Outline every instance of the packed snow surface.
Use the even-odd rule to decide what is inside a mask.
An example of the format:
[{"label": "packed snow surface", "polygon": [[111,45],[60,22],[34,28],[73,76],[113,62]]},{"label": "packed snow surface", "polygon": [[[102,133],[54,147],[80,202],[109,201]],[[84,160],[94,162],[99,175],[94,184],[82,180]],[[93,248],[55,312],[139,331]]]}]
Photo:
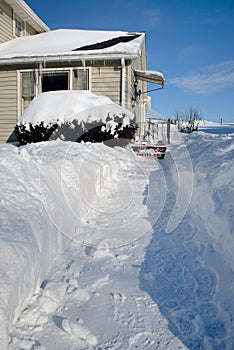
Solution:
[{"label": "packed snow surface", "polygon": [[0,145],[0,157],[2,176],[0,185],[1,197],[0,218],[1,222],[0,243],[0,348],[12,350],[26,349],[35,350],[116,349],[172,350],[179,349],[222,349],[232,350],[234,346],[234,304],[233,299],[234,277],[234,212],[233,171],[234,142],[233,135],[217,135],[200,132],[187,135],[179,133],[172,127],[172,142],[164,160],[138,158],[129,150],[118,148],[112,149],[100,144],[79,144],[59,141],[26,145],[19,148],[9,145]]},{"label": "packed snow surface", "polygon": [[108,120],[113,120],[116,115],[123,119],[123,124],[126,125],[134,118],[134,114],[128,110],[111,101],[111,99],[105,96],[98,96],[87,90],[79,90],[65,91],[53,91],[42,93],[36,96],[26,109],[18,122],[18,125],[25,124],[35,124],[43,122],[47,124],[72,122],[76,120],[87,123],[100,122],[100,121],[105,122]]}]

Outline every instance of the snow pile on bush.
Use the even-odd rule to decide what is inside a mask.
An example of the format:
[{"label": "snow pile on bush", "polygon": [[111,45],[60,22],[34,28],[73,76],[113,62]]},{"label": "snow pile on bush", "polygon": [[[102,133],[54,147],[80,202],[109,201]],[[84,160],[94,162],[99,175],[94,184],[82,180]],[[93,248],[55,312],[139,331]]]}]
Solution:
[{"label": "snow pile on bush", "polygon": [[23,114],[16,126],[15,131],[20,142],[25,143],[60,139],[68,141],[75,141],[79,142],[83,141],[100,142],[119,138],[132,139],[135,132],[135,121],[134,114],[128,110],[114,103],[107,96],[98,96],[86,90],[75,90],[73,91],[54,91],[42,93],[35,97]]},{"label": "snow pile on bush", "polygon": [[0,187],[1,195],[1,205],[0,218],[1,222],[0,241],[0,276],[0,322],[1,326],[0,339],[0,349],[7,349],[9,328],[26,306],[35,291],[39,286],[61,252],[66,248],[69,241],[79,234],[79,230],[86,219],[87,215],[92,216],[92,208],[97,207],[113,191],[113,187],[117,186],[119,168],[123,166],[123,153],[102,144],[79,144],[68,142],[55,141],[44,143],[27,145],[20,148],[16,148],[10,145],[0,145],[0,156],[1,170],[3,175]]}]

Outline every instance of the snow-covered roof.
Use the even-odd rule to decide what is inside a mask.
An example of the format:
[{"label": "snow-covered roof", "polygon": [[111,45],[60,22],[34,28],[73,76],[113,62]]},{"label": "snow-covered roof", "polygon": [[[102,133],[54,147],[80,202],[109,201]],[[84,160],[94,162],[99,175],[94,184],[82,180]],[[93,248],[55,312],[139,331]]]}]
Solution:
[{"label": "snow-covered roof", "polygon": [[0,64],[10,64],[24,60],[25,63],[35,61],[53,60],[58,58],[72,60],[86,58],[94,59],[95,58],[132,58],[137,57],[141,49],[141,45],[144,39],[145,33],[131,33],[120,31],[106,31],[84,30],[60,29],[57,30],[26,37],[17,38],[0,45]]},{"label": "snow-covered roof", "polygon": [[49,28],[36,14],[26,3],[25,1],[21,0],[5,0],[5,2],[13,8],[16,13],[22,20],[26,21],[34,28],[40,33],[43,32],[51,30]]}]

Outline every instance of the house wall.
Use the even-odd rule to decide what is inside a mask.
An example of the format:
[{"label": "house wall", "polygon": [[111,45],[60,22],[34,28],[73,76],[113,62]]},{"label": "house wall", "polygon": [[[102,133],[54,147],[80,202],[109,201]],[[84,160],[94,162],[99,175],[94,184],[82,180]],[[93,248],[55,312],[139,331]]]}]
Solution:
[{"label": "house wall", "polygon": [[33,26],[29,25],[26,21],[25,34],[28,36],[38,34],[38,32],[33,28],[31,27]]},{"label": "house wall", "polygon": [[[38,64],[34,63],[33,65],[25,67],[24,65],[17,67],[8,67],[8,70],[0,71],[0,142],[6,142],[11,136],[18,119],[21,115],[21,98],[20,73],[26,69],[33,70],[37,72],[39,68]],[[122,85],[121,81],[122,77],[122,71],[121,60],[109,60],[105,61],[89,61],[85,62],[85,67],[90,69],[89,90],[97,95],[104,95],[109,97],[114,102],[121,105],[122,92],[121,91]],[[131,101],[134,89],[134,69],[138,68],[142,69],[141,64],[141,57],[132,62],[130,61],[125,61],[125,107],[132,110]],[[60,62],[52,63],[47,63],[45,70],[52,70],[63,69],[72,72],[73,68],[82,68],[83,64],[80,60],[70,65]],[[39,85],[35,90],[36,91],[40,92]]]},{"label": "house wall", "polygon": [[[122,106],[121,95],[122,97],[122,75],[123,73],[120,59],[115,61],[110,61],[102,62],[100,67],[100,62],[93,62],[86,66],[91,66],[91,82],[90,89],[94,94],[107,96],[114,102]],[[124,98],[124,106],[129,109],[131,109],[131,100],[133,92],[134,75],[130,61],[125,60],[125,78],[124,83],[125,87]]]},{"label": "house wall", "polygon": [[[14,13],[12,8],[7,4],[6,4],[4,0],[0,0],[0,43],[2,43],[10,40],[14,38],[15,38],[14,31]],[[25,30],[24,35],[34,35],[38,33],[29,23],[25,22]]]},{"label": "house wall", "polygon": [[17,71],[0,71],[0,143],[6,142],[11,135],[17,121]]},{"label": "house wall", "polygon": [[[134,86],[135,81],[134,70],[146,70],[146,55],[145,40],[144,40],[141,47],[141,51],[139,55],[136,59],[132,60],[128,68],[128,84],[129,84],[127,92],[127,96],[128,106],[132,105],[131,104],[132,96],[134,96],[135,91]],[[137,98],[134,109],[133,110],[136,116],[136,121],[140,124],[145,122],[146,108],[147,97],[147,93],[145,93],[147,90],[147,83],[142,81],[138,81],[137,90],[137,91],[141,90],[141,92],[144,92]]]},{"label": "house wall", "polygon": [[[17,73],[24,70],[21,70],[10,68],[13,70],[4,71],[0,71],[0,143],[6,142],[9,138],[14,141],[14,137],[12,138],[15,125],[21,115],[20,111],[21,107],[20,103],[21,99],[20,94],[21,89],[19,76],[21,75]],[[90,84],[89,88],[92,93],[99,95],[106,95],[114,102],[121,105],[121,67],[119,61],[109,62],[107,66],[101,61],[100,63],[96,62],[87,62],[86,67],[90,69],[90,78],[89,80]],[[68,70],[77,67],[82,67],[81,61],[69,67],[64,65],[63,69]],[[55,65],[51,64],[46,66],[46,69],[55,70],[62,67],[55,67]],[[38,65],[30,68],[35,70],[34,71],[38,69]]]},{"label": "house wall", "polygon": [[[0,143],[5,142],[10,139],[18,118],[18,90],[19,88],[17,80],[17,72],[16,68],[5,67],[5,70],[4,68],[0,70]],[[14,11],[4,0],[0,0],[0,44],[8,41],[15,38],[14,31]],[[25,22],[25,28],[24,35],[34,35],[38,33],[29,23]]]},{"label": "house wall", "polygon": [[[88,61],[88,59],[85,63],[85,67],[90,69],[90,84],[89,88],[92,93],[99,95],[103,95],[107,96],[114,102],[121,105],[121,78],[122,74],[121,67],[121,60],[100,60]],[[72,68],[76,67],[80,68],[83,67],[84,62],[78,61],[67,67],[67,63],[60,62],[54,63],[50,63],[46,64],[46,68],[56,69],[57,68]],[[125,83],[127,86],[128,78],[126,74],[125,79]],[[125,90],[125,98],[128,96]]]},{"label": "house wall", "polygon": [[0,43],[2,43],[12,39],[13,37],[13,19],[12,21],[13,15],[12,10],[10,6],[6,4],[3,0],[0,0]]},{"label": "house wall", "polygon": [[105,95],[109,97],[114,102],[120,104],[121,102],[120,98],[121,80],[121,68],[117,66],[115,67],[92,67],[91,72],[91,85],[90,89],[94,94],[101,95]]}]

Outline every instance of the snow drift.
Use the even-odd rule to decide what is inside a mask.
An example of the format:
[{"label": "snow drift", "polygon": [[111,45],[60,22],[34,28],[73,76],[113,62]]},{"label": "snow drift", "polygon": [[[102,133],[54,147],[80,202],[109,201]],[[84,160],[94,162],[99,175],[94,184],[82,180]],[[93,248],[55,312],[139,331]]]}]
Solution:
[{"label": "snow drift", "polygon": [[[0,185],[1,197],[0,218],[1,222],[0,245],[1,273],[0,286],[0,301],[1,348],[7,348],[8,331],[11,337],[8,349],[44,349],[50,350],[111,348],[128,349],[136,347],[147,350],[158,349],[233,349],[234,320],[233,283],[234,270],[233,247],[233,193],[234,150],[233,135],[217,135],[200,132],[191,134],[177,133],[172,125],[172,141],[169,154],[163,161],[137,158],[129,151],[122,149],[110,149],[101,144],[82,144],[58,142],[37,143],[18,148],[8,145],[1,145],[0,150],[2,177]],[[59,260],[55,260],[65,248]]]},{"label": "snow drift", "polygon": [[[154,189],[154,195],[160,198],[161,193],[165,193],[165,197],[162,215],[155,221],[155,202],[149,203],[149,215],[154,231],[151,242],[146,250],[145,260],[141,270],[141,288],[147,292],[157,304],[161,313],[167,319],[169,328],[183,343],[189,350],[206,349],[234,349],[234,326],[233,317],[234,313],[233,290],[234,266],[233,250],[234,246],[234,191],[233,183],[234,165],[233,161],[234,151],[234,134],[221,135],[224,129],[220,126],[218,135],[195,132],[191,134],[173,135],[173,141],[168,155],[162,165],[165,182],[157,169],[150,175],[150,185]],[[190,165],[186,155],[190,155]]]},{"label": "snow drift", "polygon": [[1,145],[0,152],[1,171],[4,175],[1,181],[1,205],[0,218],[1,222],[0,241],[1,276],[0,283],[0,323],[1,327],[0,340],[0,349],[7,349],[9,328],[26,306],[33,294],[39,287],[43,279],[54,264],[60,253],[65,250],[69,241],[79,234],[79,228],[86,219],[87,215],[92,216],[93,207],[97,207],[107,194],[113,190],[113,185],[118,178],[117,174],[122,160],[118,158],[118,151],[100,144],[88,144],[65,143],[60,141],[24,146],[19,149],[9,145]]}]

